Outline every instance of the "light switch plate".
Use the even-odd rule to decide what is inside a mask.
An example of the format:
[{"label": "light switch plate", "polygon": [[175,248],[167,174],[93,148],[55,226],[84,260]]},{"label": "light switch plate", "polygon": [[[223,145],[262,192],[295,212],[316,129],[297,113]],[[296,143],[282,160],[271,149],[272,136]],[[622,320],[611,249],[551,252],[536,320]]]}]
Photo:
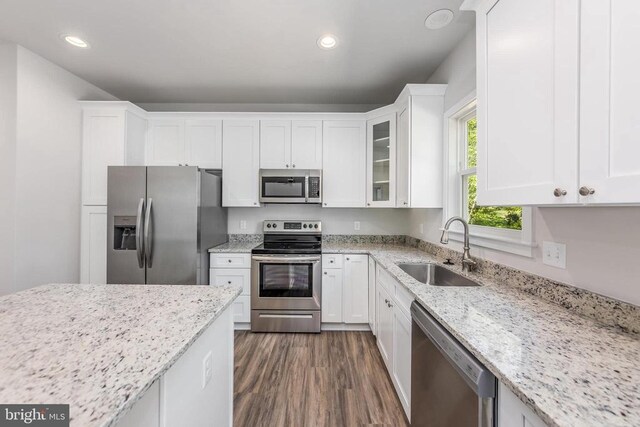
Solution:
[{"label": "light switch plate", "polygon": [[208,352],[204,358],[202,364],[202,388],[204,389],[210,381],[212,377],[212,353]]},{"label": "light switch plate", "polygon": [[566,269],[566,246],[565,244],[546,241],[543,241],[543,262],[544,264],[563,269]]},{"label": "light switch plate", "polygon": [[354,229],[355,231],[359,231],[360,229],[360,221],[354,221]]}]

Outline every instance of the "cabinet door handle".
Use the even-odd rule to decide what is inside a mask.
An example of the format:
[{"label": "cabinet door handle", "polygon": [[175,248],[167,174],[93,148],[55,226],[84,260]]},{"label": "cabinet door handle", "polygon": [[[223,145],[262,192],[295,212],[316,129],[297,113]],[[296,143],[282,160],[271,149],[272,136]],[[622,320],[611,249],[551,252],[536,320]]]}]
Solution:
[{"label": "cabinet door handle", "polygon": [[295,164],[292,164],[292,167],[295,168],[296,167]]},{"label": "cabinet door handle", "polygon": [[595,193],[595,189],[589,187],[583,186],[581,188],[580,186],[579,193],[582,197],[583,196],[593,195]]},{"label": "cabinet door handle", "polygon": [[325,275],[329,274],[325,271],[324,274]]},{"label": "cabinet door handle", "polygon": [[288,164],[284,165],[287,167],[285,168],[289,168],[289,165]]},{"label": "cabinet door handle", "polygon": [[556,188],[553,193],[555,197],[561,197],[566,195],[567,193],[567,191],[563,189],[559,188]]},{"label": "cabinet door handle", "polygon": [[349,261],[351,259],[347,257],[346,260]]},{"label": "cabinet door handle", "polygon": [[388,305],[389,304],[389,300],[387,299],[385,299],[385,303]]},{"label": "cabinet door handle", "polygon": [[369,203],[367,203],[367,206],[371,206],[371,204]]},{"label": "cabinet door handle", "polygon": [[230,259],[228,259],[228,263],[232,263],[232,260]]},{"label": "cabinet door handle", "polygon": [[232,284],[232,280],[231,282],[229,279],[228,284]]}]

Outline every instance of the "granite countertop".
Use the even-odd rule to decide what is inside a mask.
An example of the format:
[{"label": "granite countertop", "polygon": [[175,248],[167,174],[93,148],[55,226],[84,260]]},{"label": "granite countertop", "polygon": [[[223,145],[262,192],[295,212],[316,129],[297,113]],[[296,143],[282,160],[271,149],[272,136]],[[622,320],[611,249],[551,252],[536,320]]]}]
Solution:
[{"label": "granite countertop", "polygon": [[[435,262],[434,257],[425,252],[404,246],[372,244],[327,243],[322,245],[324,253],[368,253],[383,267],[414,295],[417,301],[484,364],[524,402],[550,426],[619,426],[640,425],[640,337],[597,322],[504,283],[493,282],[479,276],[465,274],[484,285],[476,288],[439,287],[422,284],[401,270],[396,264],[403,262]],[[459,272],[461,268],[444,266]]]},{"label": "granite countertop", "polygon": [[227,242],[215,247],[209,249],[208,252],[211,253],[251,253],[252,249],[261,244],[261,242],[249,241],[240,241],[238,242]]},{"label": "granite countertop", "polygon": [[241,292],[241,287],[180,286],[176,285],[97,285],[51,284],[0,297],[0,403],[51,403],[70,404],[71,426],[112,426],[180,356]]}]

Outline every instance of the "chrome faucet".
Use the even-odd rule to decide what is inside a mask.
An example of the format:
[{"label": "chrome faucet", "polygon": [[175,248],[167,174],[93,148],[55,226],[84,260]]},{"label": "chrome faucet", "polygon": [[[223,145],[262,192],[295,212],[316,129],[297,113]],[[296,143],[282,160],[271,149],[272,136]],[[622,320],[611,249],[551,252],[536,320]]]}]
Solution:
[{"label": "chrome faucet", "polygon": [[440,241],[443,244],[448,244],[448,233],[450,225],[454,222],[458,221],[462,223],[464,230],[464,243],[462,261],[462,270],[472,271],[476,269],[478,263],[470,256],[469,235],[469,227],[467,222],[463,218],[458,216],[454,216],[449,219],[445,224]]}]

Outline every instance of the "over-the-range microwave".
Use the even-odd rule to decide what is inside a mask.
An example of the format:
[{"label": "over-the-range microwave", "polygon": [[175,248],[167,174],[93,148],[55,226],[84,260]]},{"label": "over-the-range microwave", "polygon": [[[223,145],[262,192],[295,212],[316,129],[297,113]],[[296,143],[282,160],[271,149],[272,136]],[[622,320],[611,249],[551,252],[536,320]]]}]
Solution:
[{"label": "over-the-range microwave", "polygon": [[322,201],[322,182],[321,177],[323,173],[319,170],[300,170],[260,169],[260,203],[297,203],[320,204]]}]

